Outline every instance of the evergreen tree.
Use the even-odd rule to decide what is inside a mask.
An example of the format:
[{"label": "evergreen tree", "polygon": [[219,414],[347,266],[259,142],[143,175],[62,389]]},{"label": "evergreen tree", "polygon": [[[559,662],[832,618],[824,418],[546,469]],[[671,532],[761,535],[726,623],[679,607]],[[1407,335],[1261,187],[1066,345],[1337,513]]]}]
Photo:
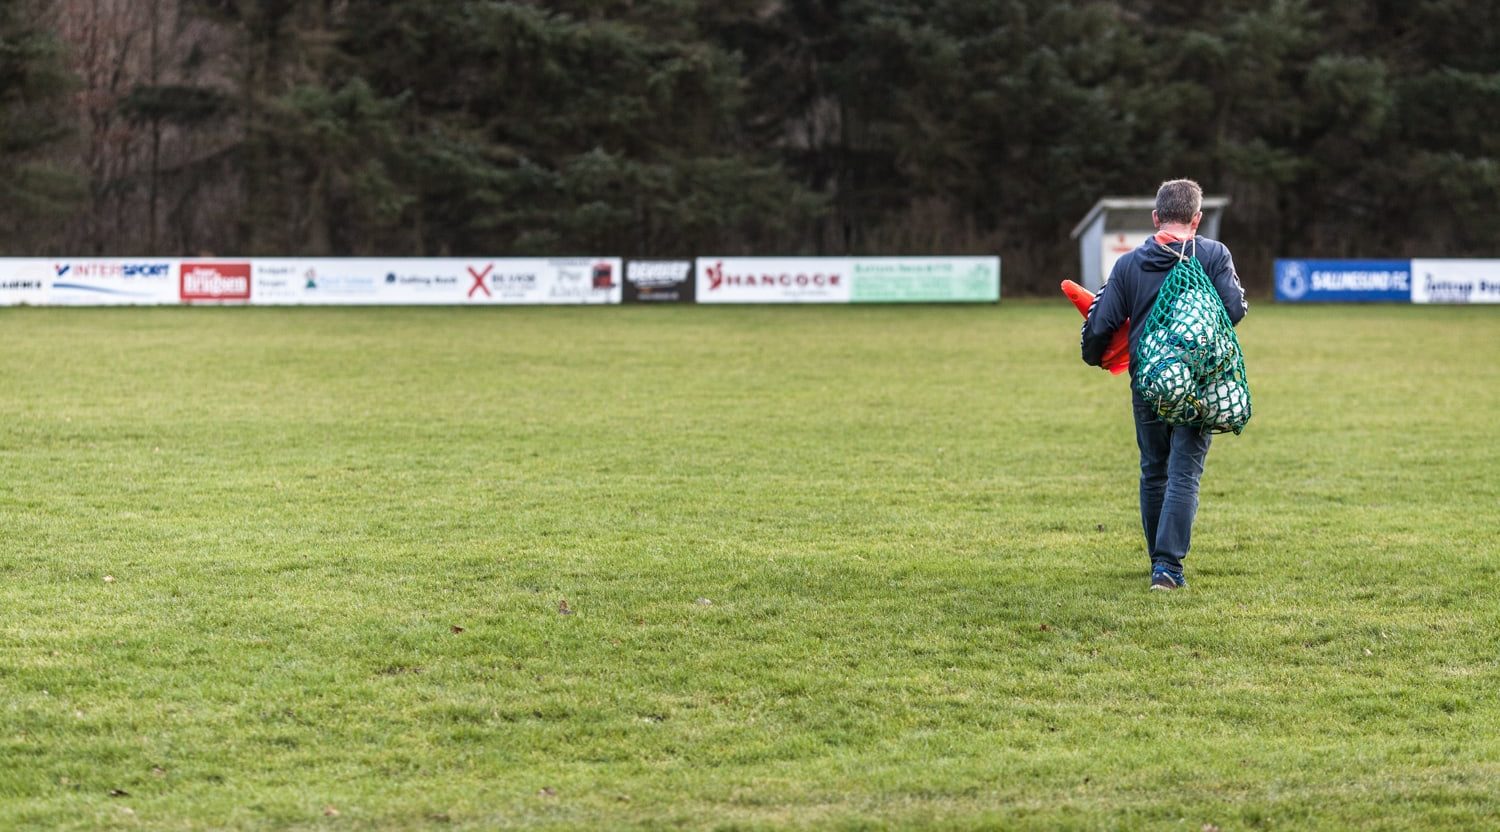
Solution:
[{"label": "evergreen tree", "polygon": [[[111,52],[91,59],[83,106],[67,117],[62,56],[27,0],[0,7],[0,179],[10,247],[37,251],[66,227],[73,250],[130,251],[140,238],[131,209],[161,204],[172,244],[258,254],[453,254],[1002,253],[1009,291],[1045,291],[1076,268],[1076,248],[1066,233],[1099,196],[1150,193],[1163,178],[1187,175],[1234,199],[1223,226],[1248,286],[1267,290],[1273,256],[1494,256],[1500,235],[1488,212],[1500,178],[1500,7],[1482,0],[1359,0],[1338,4],[1290,0],[552,0],[151,0],[191,24],[174,27],[171,65]],[[65,169],[84,173],[93,195],[78,220],[62,225],[19,222],[70,204],[57,141],[70,123],[87,126],[91,161]],[[68,43],[119,44],[118,32],[78,33]],[[137,132],[118,148],[107,144],[122,122]]]},{"label": "evergreen tree", "polygon": [[34,254],[49,243],[53,235],[48,224],[71,208],[80,192],[76,175],[49,162],[47,151],[67,136],[66,97],[70,84],[56,43],[36,19],[30,3],[8,3],[0,6],[0,237],[5,252],[16,254]]},{"label": "evergreen tree", "polygon": [[408,2],[363,4],[342,46],[352,66],[363,68],[376,94],[405,101],[407,155],[403,177],[414,197],[411,213],[418,237],[410,243],[421,251],[494,251],[540,253],[588,250],[643,255],[689,255],[699,250],[752,250],[806,217],[814,203],[777,166],[771,153],[748,144],[738,125],[745,116],[739,88],[741,67],[733,55],[704,41],[693,24],[694,3],[652,0],[603,9],[600,4],[533,4],[500,2]]}]

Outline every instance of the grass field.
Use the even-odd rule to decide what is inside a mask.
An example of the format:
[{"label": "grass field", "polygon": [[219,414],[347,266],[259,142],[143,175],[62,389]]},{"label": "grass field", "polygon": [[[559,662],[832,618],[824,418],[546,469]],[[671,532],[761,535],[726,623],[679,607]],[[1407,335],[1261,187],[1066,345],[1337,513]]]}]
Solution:
[{"label": "grass field", "polygon": [[0,309],[0,828],[85,829],[1254,829],[1477,829],[1500,817],[1500,309],[1255,306],[1242,328],[1257,412],[1245,435],[1214,440],[1184,593],[1150,594],[1136,511],[1136,462],[1126,383],[1077,362],[1078,315],[1060,299],[977,308],[264,309]]}]

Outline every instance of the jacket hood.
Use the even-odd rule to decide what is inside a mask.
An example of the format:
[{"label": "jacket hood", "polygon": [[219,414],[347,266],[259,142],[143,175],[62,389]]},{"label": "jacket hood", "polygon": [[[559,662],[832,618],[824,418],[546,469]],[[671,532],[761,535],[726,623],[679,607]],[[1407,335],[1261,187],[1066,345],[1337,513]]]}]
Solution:
[{"label": "jacket hood", "polygon": [[[1179,261],[1178,257],[1164,249],[1161,244],[1157,243],[1154,237],[1148,237],[1139,248],[1141,255],[1141,266],[1144,271],[1163,272],[1170,271]],[[1194,253],[1196,245],[1201,245],[1201,238],[1194,238],[1193,242],[1185,241],[1168,244],[1172,251],[1182,252],[1185,246],[1190,255]]]}]

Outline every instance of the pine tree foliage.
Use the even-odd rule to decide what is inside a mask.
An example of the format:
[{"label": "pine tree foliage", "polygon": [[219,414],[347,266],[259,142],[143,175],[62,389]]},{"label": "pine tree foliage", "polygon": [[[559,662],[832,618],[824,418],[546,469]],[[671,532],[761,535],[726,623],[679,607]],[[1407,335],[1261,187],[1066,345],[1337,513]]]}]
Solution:
[{"label": "pine tree foliage", "polygon": [[1251,288],[1266,289],[1272,256],[1495,256],[1500,228],[1489,219],[1500,166],[1500,6],[1477,0],[1357,0],[1336,4],[1296,0],[535,0],[144,0],[53,34],[40,16],[46,4],[10,3],[0,13],[0,151],[7,254],[67,250],[131,253],[151,239],[161,249],[252,253],[429,255],[607,252],[636,257],[700,253],[1002,253],[1008,292],[1047,287],[1076,271],[1077,253],[1066,232],[1101,195],[1151,193],[1161,179],[1188,175],[1234,200],[1222,229]]},{"label": "pine tree foliage", "polygon": [[47,225],[71,209],[79,194],[80,180],[63,164],[57,164],[48,151],[67,138],[66,99],[71,87],[58,42],[47,32],[32,3],[14,2],[0,5],[0,239],[46,241],[52,236]]}]

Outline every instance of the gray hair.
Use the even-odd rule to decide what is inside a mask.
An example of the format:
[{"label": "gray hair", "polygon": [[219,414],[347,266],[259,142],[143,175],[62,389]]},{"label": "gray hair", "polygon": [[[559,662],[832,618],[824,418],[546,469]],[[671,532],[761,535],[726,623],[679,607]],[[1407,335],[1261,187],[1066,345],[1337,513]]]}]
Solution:
[{"label": "gray hair", "polygon": [[1203,193],[1200,184],[1187,178],[1163,182],[1156,195],[1155,208],[1160,223],[1191,223],[1194,217],[1201,210]]}]

